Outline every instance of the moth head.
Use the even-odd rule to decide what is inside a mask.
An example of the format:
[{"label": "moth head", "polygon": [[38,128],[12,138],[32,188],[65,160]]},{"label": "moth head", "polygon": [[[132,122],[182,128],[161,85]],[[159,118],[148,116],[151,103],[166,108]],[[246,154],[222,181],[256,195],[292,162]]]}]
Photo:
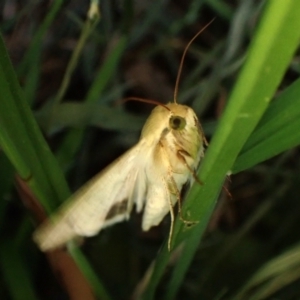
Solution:
[{"label": "moth head", "polygon": [[202,146],[205,139],[198,119],[193,109],[185,105],[174,103],[169,103],[162,106],[160,105],[155,107],[144,126],[142,131],[141,138],[151,145],[161,144],[164,140],[164,144],[169,146],[174,149],[175,145],[187,152],[191,157],[196,158],[202,150]]},{"label": "moth head", "polygon": [[176,132],[180,133],[192,130],[193,132],[194,130],[198,131],[199,123],[198,119],[193,109],[185,105],[181,105],[176,103],[170,103],[165,106],[170,110],[169,114],[168,123],[168,129],[175,133]]}]

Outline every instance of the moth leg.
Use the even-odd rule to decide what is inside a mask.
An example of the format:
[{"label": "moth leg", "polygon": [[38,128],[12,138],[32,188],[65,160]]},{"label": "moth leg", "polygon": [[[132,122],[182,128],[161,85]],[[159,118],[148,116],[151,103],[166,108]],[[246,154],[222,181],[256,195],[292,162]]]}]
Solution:
[{"label": "moth leg", "polygon": [[193,177],[198,184],[203,185],[203,182],[198,178],[196,173],[195,170],[194,170],[190,167],[186,161],[186,160],[183,154],[184,152],[184,150],[178,150],[177,155],[179,159],[183,162],[191,173]]},{"label": "moth leg", "polygon": [[[168,243],[168,250],[170,253],[171,249],[171,243],[173,235],[174,224],[175,218],[174,213],[174,209],[173,204],[171,198],[171,193],[167,193],[168,195],[168,199],[169,209],[170,213],[171,221],[169,232]],[[163,180],[166,189],[167,191],[169,190],[166,182],[164,181]],[[173,177],[171,177],[172,179],[172,181],[174,181]]]},{"label": "moth leg", "polygon": [[[168,172],[169,174],[167,182],[163,179],[162,179],[165,186],[166,192],[167,190],[169,209],[170,213],[171,221],[168,240],[168,250],[171,251],[171,245],[173,233],[174,223],[175,220],[173,203],[172,202],[171,195],[175,195],[176,198],[178,202],[178,211],[180,219],[184,224],[189,225],[197,223],[197,221],[191,221],[187,220],[182,216],[182,212],[181,197],[175,181],[172,175],[172,169],[170,165],[169,164]],[[178,150],[178,155],[181,160],[183,160],[184,163],[188,168],[190,171],[191,169],[186,162],[184,157]],[[160,142],[159,144],[162,150],[162,151],[166,152],[165,151],[163,144]],[[200,182],[199,178],[196,180]]]},{"label": "moth leg", "polygon": [[229,197],[232,201],[233,197],[229,190],[226,186],[225,184],[226,184],[226,180],[230,182],[228,183],[231,183],[231,179],[229,175],[226,175],[226,177],[225,182],[222,187],[223,189],[226,193],[228,197]]},{"label": "moth leg", "polygon": [[178,190],[174,179],[171,175],[171,179],[173,190],[174,188],[175,195],[178,201],[178,212],[180,220],[186,225],[192,225],[198,223],[198,221],[193,221],[185,219],[182,214],[182,205],[181,196],[179,190]]},{"label": "moth leg", "polygon": [[[180,193],[177,188],[173,178],[172,176],[172,179],[176,188],[176,196],[178,200],[178,213],[181,221],[186,225],[192,225],[198,223],[198,221],[195,221],[187,220],[183,217],[182,212],[182,205]],[[191,168],[186,161],[186,160],[183,154],[184,152],[184,150],[178,150],[177,155],[183,162],[189,170],[193,176],[196,182],[197,181],[200,185],[204,185],[203,184],[199,178],[198,179],[197,175],[193,169],[191,169]]]}]

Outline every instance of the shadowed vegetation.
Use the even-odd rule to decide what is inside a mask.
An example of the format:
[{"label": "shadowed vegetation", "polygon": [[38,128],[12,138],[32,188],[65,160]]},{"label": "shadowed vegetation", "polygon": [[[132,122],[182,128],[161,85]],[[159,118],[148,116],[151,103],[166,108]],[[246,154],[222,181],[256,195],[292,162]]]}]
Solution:
[{"label": "shadowed vegetation", "polygon": [[[300,273],[299,229],[300,211],[299,190],[300,98],[299,63],[300,5],[297,1],[211,0],[171,1],[64,1],[6,1],[0,3],[0,178],[0,299],[234,299],[300,299],[299,283]],[[69,252],[59,250],[46,255],[40,252],[32,240],[32,232],[41,221],[89,179],[137,142],[141,128],[153,107],[145,103],[120,101],[131,96],[152,99],[165,103],[172,101],[178,68],[183,50],[192,37],[214,17],[214,22],[194,41],[187,53],[179,87],[178,102],[192,107],[199,117],[209,144],[198,175],[203,185],[196,183],[185,198],[183,210],[188,219],[200,221],[188,229],[180,220],[176,221],[173,242],[174,251],[168,253],[166,244],[170,223],[169,216],[157,227],[146,233],[141,231],[141,216],[133,212],[131,220],[106,229],[95,237],[71,244]]]}]

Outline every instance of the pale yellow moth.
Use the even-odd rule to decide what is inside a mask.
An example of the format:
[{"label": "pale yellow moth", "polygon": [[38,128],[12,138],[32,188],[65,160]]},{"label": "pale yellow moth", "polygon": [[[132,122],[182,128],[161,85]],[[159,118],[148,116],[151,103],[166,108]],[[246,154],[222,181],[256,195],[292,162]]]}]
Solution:
[{"label": "pale yellow moth", "polygon": [[35,232],[33,238],[42,251],[48,251],[64,245],[70,240],[78,236],[92,236],[97,234],[101,229],[121,221],[129,219],[133,206],[136,205],[136,211],[141,212],[143,208],[142,230],[146,231],[159,224],[169,211],[171,216],[171,222],[168,246],[170,250],[174,219],[173,207],[180,199],[182,187],[193,179],[196,170],[203,155],[205,139],[199,121],[193,109],[187,106],[178,104],[176,100],[181,69],[187,49],[194,40],[210,23],[194,36],[186,47],[182,56],[174,92],[174,102],[165,105],[161,104],[154,108],[144,126],[138,143],[83,186],[51,217],[42,224]]}]

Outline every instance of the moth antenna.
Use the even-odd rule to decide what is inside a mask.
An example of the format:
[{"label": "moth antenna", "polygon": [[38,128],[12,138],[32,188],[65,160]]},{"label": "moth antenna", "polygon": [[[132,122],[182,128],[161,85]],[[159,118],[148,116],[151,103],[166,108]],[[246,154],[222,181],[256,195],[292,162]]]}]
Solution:
[{"label": "moth antenna", "polygon": [[146,99],[137,97],[130,97],[123,99],[122,102],[133,101],[143,102],[146,103],[155,105],[159,105],[159,106],[163,107],[169,111],[171,111],[167,106],[163,104],[158,101],[150,99]]},{"label": "moth antenna", "polygon": [[177,75],[174,91],[174,103],[177,104],[177,100],[179,84],[180,79],[182,71],[184,61],[187,51],[192,43],[215,19],[214,17],[211,21],[202,28],[200,30],[189,42],[185,48],[183,53],[181,59]]}]

